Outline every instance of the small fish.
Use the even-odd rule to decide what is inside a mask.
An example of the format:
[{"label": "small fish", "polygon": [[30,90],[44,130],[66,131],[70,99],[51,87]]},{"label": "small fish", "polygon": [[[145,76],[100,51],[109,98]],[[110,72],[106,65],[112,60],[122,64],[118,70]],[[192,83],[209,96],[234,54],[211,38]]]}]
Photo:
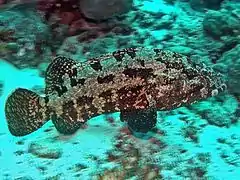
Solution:
[{"label": "small fish", "polygon": [[127,121],[131,130],[139,132],[147,132],[156,125],[156,112],[163,110],[171,110],[180,106],[193,103],[202,99],[216,95],[226,89],[226,85],[222,79],[222,75],[205,66],[204,64],[198,64],[191,61],[189,57],[173,52],[165,50],[141,47],[139,48],[129,48],[116,51],[86,61],[81,63],[63,56],[59,56],[54,59],[47,68],[45,80],[46,85],[45,90],[46,95],[42,97],[32,91],[21,88],[16,89],[7,99],[5,106],[5,111],[8,127],[12,135],[17,136],[23,136],[33,132],[40,128],[46,122],[51,119],[57,130],[63,134],[72,134],[91,118],[101,114],[120,111],[122,120]]}]

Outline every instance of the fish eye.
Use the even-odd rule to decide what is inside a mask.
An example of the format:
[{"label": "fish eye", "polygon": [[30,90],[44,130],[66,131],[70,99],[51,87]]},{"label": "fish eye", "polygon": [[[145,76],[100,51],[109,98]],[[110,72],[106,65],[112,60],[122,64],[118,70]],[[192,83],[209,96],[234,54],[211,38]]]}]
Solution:
[{"label": "fish eye", "polygon": [[222,84],[220,88],[222,90],[220,91],[225,91],[227,89],[227,85],[226,84]]},{"label": "fish eye", "polygon": [[219,90],[215,89],[213,91],[212,89],[211,95],[214,96],[218,95],[218,91]]}]

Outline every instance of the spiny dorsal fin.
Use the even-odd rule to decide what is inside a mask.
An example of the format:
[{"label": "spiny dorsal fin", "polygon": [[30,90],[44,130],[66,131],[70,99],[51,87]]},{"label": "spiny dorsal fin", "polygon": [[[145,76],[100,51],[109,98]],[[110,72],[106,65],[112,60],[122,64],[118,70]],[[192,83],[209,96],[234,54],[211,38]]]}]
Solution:
[{"label": "spiny dorsal fin", "polygon": [[51,62],[47,69],[45,81],[46,85],[45,93],[48,95],[51,94],[56,94],[59,96],[60,96],[66,92],[67,92],[68,88],[65,81],[66,79],[66,77],[69,81],[70,86],[75,86],[80,83],[83,83],[83,80],[79,79],[77,79],[77,66],[78,62],[66,57],[62,56],[58,56]]},{"label": "spiny dorsal fin", "polygon": [[[89,59],[85,62],[81,63],[69,58],[62,56],[57,56],[50,64],[47,69],[45,81],[46,85],[45,93],[48,95],[53,94],[58,96],[62,96],[64,93],[68,91],[68,86],[72,87],[81,84],[83,85],[85,80],[84,77],[90,76],[91,73],[88,68],[89,66],[95,72],[91,72],[96,75],[101,73],[104,69],[105,68],[109,68],[104,66],[106,66],[106,65],[105,61],[109,61],[109,59],[114,61],[116,62],[112,62],[109,64],[119,64],[121,67],[122,62],[122,58],[127,54],[129,56],[133,59],[136,55],[137,49],[132,48],[128,48],[128,49],[119,50],[99,57]],[[78,75],[79,66],[81,66],[83,71],[81,72],[83,77],[82,78],[77,77]],[[68,81],[69,82],[65,82],[67,77]],[[84,72],[88,70],[90,72]]]}]

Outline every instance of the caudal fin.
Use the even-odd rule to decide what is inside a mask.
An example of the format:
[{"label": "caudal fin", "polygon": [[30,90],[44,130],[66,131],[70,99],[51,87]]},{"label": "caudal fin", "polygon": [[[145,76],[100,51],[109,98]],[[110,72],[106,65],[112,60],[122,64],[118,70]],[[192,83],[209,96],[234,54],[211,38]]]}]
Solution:
[{"label": "caudal fin", "polygon": [[46,106],[45,99],[34,92],[31,91],[26,89],[20,88],[18,88],[8,97],[5,106],[5,114],[9,130],[13,136],[23,136],[31,133],[35,131],[41,127],[48,119],[47,110]]}]

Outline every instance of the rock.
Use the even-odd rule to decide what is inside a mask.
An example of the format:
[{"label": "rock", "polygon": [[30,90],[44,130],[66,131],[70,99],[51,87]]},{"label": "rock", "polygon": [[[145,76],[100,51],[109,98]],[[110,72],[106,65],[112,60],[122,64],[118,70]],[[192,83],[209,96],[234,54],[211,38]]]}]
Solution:
[{"label": "rock", "polygon": [[221,136],[223,137],[218,139],[219,147],[219,154],[222,159],[228,164],[232,166],[240,167],[240,161],[239,154],[240,156],[239,141],[239,135],[233,132],[229,135],[223,135]]},{"label": "rock", "polygon": [[160,12],[159,14],[153,13],[144,13],[139,12],[138,14],[138,18],[136,20],[141,28],[144,28],[152,30],[152,29],[155,30],[170,29],[172,28],[174,23],[175,23],[176,17],[176,15],[172,14],[165,14]]},{"label": "rock", "polygon": [[177,0],[164,0],[165,2],[171,5],[174,5],[176,1]]},{"label": "rock", "polygon": [[203,118],[207,120],[209,124],[221,127],[225,126],[228,127],[230,126],[235,115],[235,111],[237,110],[238,106],[238,102],[236,98],[230,95],[224,95],[226,96],[221,96],[217,97],[220,99],[212,99],[212,101],[208,100],[209,101],[202,101],[198,103],[192,105],[193,110]]},{"label": "rock", "polygon": [[2,95],[3,91],[3,82],[0,81],[0,97]]},{"label": "rock", "polygon": [[80,8],[82,12],[87,18],[97,20],[102,20],[110,18],[114,16],[122,14],[127,12],[131,9],[133,2],[133,0],[110,0],[112,1],[106,0],[81,0],[80,3]]},{"label": "rock", "polygon": [[221,3],[225,0],[190,0],[190,6],[195,10],[200,10],[200,11],[204,9],[204,8],[215,9],[215,10],[220,9]]},{"label": "rock", "polygon": [[76,171],[74,172],[79,172],[83,170],[89,168],[85,165],[80,163],[75,164],[73,167],[72,167],[69,169]]},{"label": "rock", "polygon": [[236,46],[236,47],[229,51],[223,54],[223,55],[219,60],[219,64],[223,64],[220,66],[225,68],[225,73],[228,78],[228,83],[227,81],[228,88],[230,92],[239,96],[240,94],[240,79],[239,81],[240,75],[240,44]]},{"label": "rock", "polygon": [[153,28],[157,30],[162,29],[171,29],[175,21],[175,16],[173,15],[164,15],[163,17],[156,22],[155,18],[154,21],[154,26]]},{"label": "rock", "polygon": [[34,179],[29,176],[24,176],[20,177],[14,178],[14,180],[32,180]]},{"label": "rock", "polygon": [[40,16],[35,12],[26,8],[26,10],[24,9],[12,11],[0,11],[0,22],[1,26],[0,27],[0,53],[1,57],[5,59],[14,65],[19,68],[29,67],[30,66],[35,67],[44,60],[43,55],[50,54],[50,49],[46,46],[46,42],[50,39],[50,35],[48,25],[44,24]]},{"label": "rock", "polygon": [[199,134],[199,129],[193,125],[188,125],[182,129],[183,135],[184,137],[189,139],[196,143],[199,143],[199,137],[198,132]]},{"label": "rock", "polygon": [[55,159],[59,159],[62,155],[62,150],[54,147],[50,147],[49,145],[47,146],[46,144],[46,146],[42,144],[35,143],[31,143],[29,147],[28,152],[40,158]]},{"label": "rock", "polygon": [[229,67],[229,75],[228,73],[229,77],[228,86],[230,91],[235,94],[239,96],[240,94],[240,56],[239,58],[240,54],[240,49],[239,51],[240,44],[238,47],[238,54],[235,55],[238,56],[238,60]]},{"label": "rock", "polygon": [[169,47],[169,50],[175,52],[180,53],[186,55],[190,55],[193,51],[194,50],[189,47],[179,45],[177,46]]},{"label": "rock", "polygon": [[222,35],[223,36],[236,36],[240,34],[240,19],[236,18],[235,16],[231,15],[231,12],[225,11],[209,11],[204,18],[203,23],[203,28],[206,33],[207,34],[212,37],[216,39],[220,39]]},{"label": "rock", "polygon": [[217,62],[219,58],[223,56],[223,54],[233,49],[239,44],[240,44],[240,35],[239,37],[225,36],[221,38],[222,46],[216,51],[215,52],[215,62],[213,58],[212,61],[214,63],[216,63]]}]

